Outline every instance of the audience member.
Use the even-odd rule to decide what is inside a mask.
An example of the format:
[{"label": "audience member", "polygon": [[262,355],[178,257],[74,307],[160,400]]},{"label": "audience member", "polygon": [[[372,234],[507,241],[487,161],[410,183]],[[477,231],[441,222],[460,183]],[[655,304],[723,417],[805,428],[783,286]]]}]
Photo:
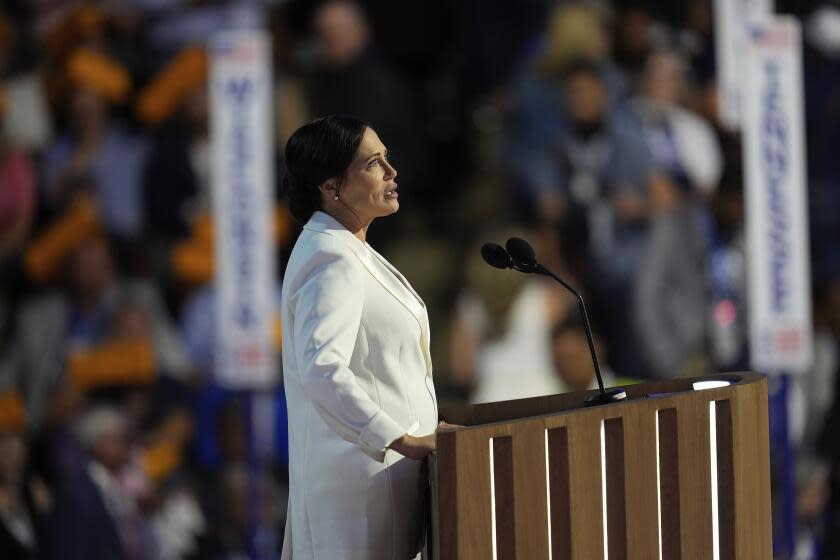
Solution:
[{"label": "audience member", "polygon": [[123,485],[120,478],[130,459],[130,447],[127,421],[116,408],[99,405],[88,410],[80,417],[75,432],[87,455],[86,467],[59,484],[53,528],[53,558],[60,559],[110,560],[117,558],[136,559],[145,558],[143,529],[137,503]]},{"label": "audience member", "polygon": [[36,175],[31,159],[25,151],[16,149],[6,145],[0,140],[0,197],[0,263],[20,253],[29,235],[31,226],[35,216],[36,198]]},{"label": "audience member", "polygon": [[210,152],[208,122],[207,73],[207,61],[204,49],[194,47],[180,53],[141,94],[138,106],[142,118],[154,125],[163,125],[156,135],[143,171],[143,189],[147,234],[168,242],[188,236],[196,220],[211,211],[210,187]]},{"label": "audience member", "polygon": [[840,448],[837,444],[836,431],[840,425],[840,386],[838,380],[840,373],[840,281],[836,280],[818,285],[815,296],[814,364],[805,374],[794,378],[790,411],[792,443],[796,459],[798,541],[801,547],[806,542],[812,550],[815,543],[822,541],[824,548],[821,558],[834,558],[840,551],[840,539],[835,529],[840,525]]},{"label": "audience member", "polygon": [[631,101],[632,108],[641,122],[646,142],[654,164],[681,192],[695,194],[708,198],[717,186],[722,172],[723,159],[715,132],[711,125],[694,113],[682,106],[688,85],[687,68],[679,54],[674,50],[660,49],[652,52],[645,62],[640,95]]},{"label": "audience member", "polygon": [[580,60],[567,68],[565,78],[570,127],[558,140],[554,164],[562,182],[542,195],[541,207],[544,219],[557,225],[569,265],[584,281],[594,299],[592,308],[611,351],[612,360],[618,371],[636,373],[641,369],[635,347],[631,318],[631,296],[640,258],[645,248],[648,220],[651,214],[650,197],[653,175],[652,163],[640,132],[624,114],[610,111],[607,87],[596,66]]},{"label": "audience member", "polygon": [[42,558],[47,546],[44,523],[52,507],[52,496],[44,482],[28,471],[28,450],[25,433],[24,408],[22,400],[15,390],[8,390],[0,395],[0,473],[0,557],[24,560]]},{"label": "audience member", "polygon": [[127,70],[108,57],[93,51],[80,49],[71,56],[65,69],[71,86],[65,94],[68,127],[45,152],[43,164],[43,180],[47,202],[55,208],[61,208],[66,201],[66,190],[81,176],[91,176],[95,187],[95,195],[105,226],[114,234],[131,239],[136,238],[142,230],[143,220],[141,181],[141,170],[147,149],[145,140],[118,121],[113,114],[114,106],[124,101],[132,86]]},{"label": "audience member", "polygon": [[[586,330],[577,306],[573,306],[568,311],[565,317],[553,325],[551,333],[552,345],[552,364],[561,387],[566,391],[584,391],[598,388],[594,365],[588,342]],[[616,385],[616,377],[610,366],[604,362],[603,341],[593,332],[593,342],[597,355],[603,383],[606,388]]]},{"label": "audience member", "polygon": [[[89,351],[108,340],[115,313],[130,304],[134,308],[133,328],[149,336],[158,370],[170,376],[183,378],[191,372],[180,341],[169,320],[154,286],[144,281],[122,281],[115,268],[107,240],[102,237],[92,237],[81,242],[67,258],[66,278],[64,291],[46,294],[24,305],[20,313],[13,354],[15,372],[26,397],[29,421],[33,428],[40,426],[50,413],[46,408],[51,401],[62,401],[60,396],[70,385],[65,369],[68,360],[76,354]],[[55,418],[60,424],[64,418]]]},{"label": "audience member", "polygon": [[722,172],[722,154],[712,127],[701,118],[680,106],[687,83],[681,59],[675,51],[661,49],[652,51],[645,64],[640,95],[630,102],[639,121],[656,170],[651,180],[651,215],[649,237],[641,258],[635,283],[632,308],[640,354],[644,361],[644,374],[660,378],[701,374],[709,368],[705,358],[708,243],[705,233],[710,215],[705,202],[713,196]]},{"label": "audience member", "polygon": [[600,103],[617,108],[621,106],[627,93],[626,79],[608,56],[609,40],[604,12],[582,3],[562,3],[553,8],[537,50],[523,65],[513,84],[511,106],[507,119],[505,134],[506,161],[513,183],[513,195],[517,197],[525,216],[546,220],[556,220],[564,206],[557,193],[568,180],[558,159],[558,147],[571,128],[566,74],[583,59],[589,62],[607,96]]},{"label": "audience member", "polygon": [[467,258],[465,265],[465,287],[459,295],[452,317],[451,331],[451,366],[453,381],[469,394],[470,401],[478,403],[553,394],[559,390],[551,368],[550,327],[562,314],[568,296],[546,278],[494,270],[484,263],[476,247]]}]

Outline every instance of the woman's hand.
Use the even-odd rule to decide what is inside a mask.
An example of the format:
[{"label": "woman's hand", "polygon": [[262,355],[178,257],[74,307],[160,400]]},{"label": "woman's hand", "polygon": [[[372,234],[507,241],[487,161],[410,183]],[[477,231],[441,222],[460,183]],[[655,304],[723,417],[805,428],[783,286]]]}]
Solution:
[{"label": "woman's hand", "polygon": [[405,434],[393,442],[390,446],[390,448],[408,458],[415,460],[420,460],[426,457],[430,453],[435,450],[436,444],[436,434],[433,433],[425,436],[416,437],[409,434]]},{"label": "woman's hand", "polygon": [[441,421],[438,425],[435,433],[424,436],[416,437],[409,434],[405,434],[391,444],[389,448],[394,450],[406,457],[415,460],[420,460],[436,449],[436,433],[441,430],[455,430],[464,426],[451,424]]}]

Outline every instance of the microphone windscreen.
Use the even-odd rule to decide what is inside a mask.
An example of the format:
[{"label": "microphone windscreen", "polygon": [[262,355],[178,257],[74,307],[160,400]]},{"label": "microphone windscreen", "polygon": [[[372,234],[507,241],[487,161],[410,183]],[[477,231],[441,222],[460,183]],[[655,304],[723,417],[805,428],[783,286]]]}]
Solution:
[{"label": "microphone windscreen", "polygon": [[516,237],[511,237],[506,243],[507,252],[516,264],[533,265],[536,261],[536,256],[533,248],[526,240]]},{"label": "microphone windscreen", "polygon": [[481,254],[484,260],[490,265],[497,268],[502,269],[510,268],[511,264],[511,259],[506,250],[499,245],[494,243],[485,243],[481,248]]}]

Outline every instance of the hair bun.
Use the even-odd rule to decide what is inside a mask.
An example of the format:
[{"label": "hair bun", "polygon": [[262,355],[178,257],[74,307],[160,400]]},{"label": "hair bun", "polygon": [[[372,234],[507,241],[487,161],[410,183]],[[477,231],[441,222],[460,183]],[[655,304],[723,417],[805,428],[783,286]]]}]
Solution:
[{"label": "hair bun", "polygon": [[319,200],[320,196],[319,192],[317,188],[309,188],[295,175],[288,171],[284,175],[280,186],[281,193],[288,201],[289,209],[293,216],[301,225],[305,224],[314,212],[320,208]]},{"label": "hair bun", "polygon": [[281,182],[281,193],[285,196],[290,197],[295,190],[299,183],[298,179],[289,171],[287,170],[284,175]]}]

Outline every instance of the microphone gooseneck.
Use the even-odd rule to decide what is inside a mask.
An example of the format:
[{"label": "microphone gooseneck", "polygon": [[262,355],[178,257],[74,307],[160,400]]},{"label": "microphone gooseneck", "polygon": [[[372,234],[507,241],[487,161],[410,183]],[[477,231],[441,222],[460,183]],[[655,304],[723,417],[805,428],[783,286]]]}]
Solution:
[{"label": "microphone gooseneck", "polygon": [[537,262],[535,250],[526,240],[512,236],[505,244],[506,250],[496,244],[488,243],[482,247],[482,255],[489,264],[498,268],[512,268],[525,273],[535,273],[550,277],[559,283],[577,298],[579,310],[583,319],[588,344],[595,371],[599,392],[586,398],[586,406],[616,402],[626,399],[626,392],[621,388],[614,388],[607,391],[604,387],[601,371],[594,345],[592,333],[584,301],[580,293],[569,284],[544,266]]}]

